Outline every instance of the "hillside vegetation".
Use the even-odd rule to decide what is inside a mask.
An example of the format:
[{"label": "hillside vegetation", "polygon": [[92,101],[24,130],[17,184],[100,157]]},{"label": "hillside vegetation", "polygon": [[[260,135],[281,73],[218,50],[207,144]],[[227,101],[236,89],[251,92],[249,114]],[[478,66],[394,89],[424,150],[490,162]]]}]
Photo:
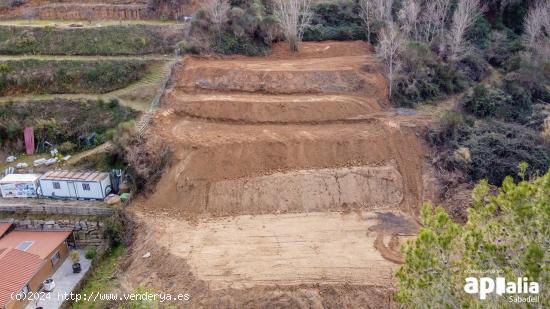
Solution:
[{"label": "hillside vegetation", "polygon": [[137,116],[136,112],[126,107],[121,106],[116,100],[105,101],[101,100],[73,101],[56,99],[51,101],[13,102],[0,105],[0,137],[1,151],[9,153],[16,153],[24,151],[23,131],[24,127],[33,127],[38,151],[45,151],[50,148],[45,142],[59,148],[62,153],[66,154],[98,145],[113,138],[116,129],[119,124],[133,119]]},{"label": "hillside vegetation", "polygon": [[25,59],[23,60],[14,60],[0,61],[0,95],[45,94],[74,93],[103,93],[122,88],[140,79],[147,73],[149,64],[143,60],[51,60]]},{"label": "hillside vegetation", "polygon": [[[497,274],[482,274],[478,276],[496,276],[506,278],[507,282],[517,282],[517,278],[528,277],[530,282],[540,283],[540,292],[536,294],[522,293],[525,297],[529,295],[538,296],[541,306],[546,307],[550,305],[549,293],[547,285],[550,281],[550,269],[547,262],[550,257],[548,248],[550,212],[550,172],[529,181],[525,179],[516,184],[511,176],[506,178],[496,194],[491,194],[489,185],[485,180],[475,187],[473,207],[469,211],[469,222],[463,226],[453,223],[443,209],[427,205],[423,208],[421,218],[423,226],[414,242],[409,243],[406,249],[406,263],[397,273],[400,290],[397,295],[397,299],[409,308],[425,308],[424,304],[435,303],[447,308],[531,308],[526,304],[509,302],[509,297],[517,296],[513,293],[500,296],[491,292],[484,301],[475,296],[464,293],[465,278],[479,275],[467,271],[498,271]],[[520,168],[520,174],[524,176],[526,165]]]},{"label": "hillside vegetation", "polygon": [[43,27],[9,26],[0,25],[0,54],[33,54],[56,55],[136,55],[160,53],[172,54],[176,45],[184,36],[183,26],[179,25],[155,25],[114,25],[76,28],[47,26]]}]

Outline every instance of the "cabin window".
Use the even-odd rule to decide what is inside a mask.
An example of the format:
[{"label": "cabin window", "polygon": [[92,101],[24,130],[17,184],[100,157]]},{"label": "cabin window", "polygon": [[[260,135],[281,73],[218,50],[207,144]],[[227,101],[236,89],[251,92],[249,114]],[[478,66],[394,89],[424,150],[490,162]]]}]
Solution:
[{"label": "cabin window", "polygon": [[61,187],[59,182],[53,182],[53,188],[56,189],[60,189]]},{"label": "cabin window", "polygon": [[90,191],[90,184],[84,183],[82,185],[83,190],[88,191]]},{"label": "cabin window", "polygon": [[33,241],[24,241],[20,243],[17,247],[18,250],[25,251],[33,244]]},{"label": "cabin window", "polygon": [[51,262],[54,267],[57,263],[58,263],[60,259],[60,254],[58,250],[51,258]]}]

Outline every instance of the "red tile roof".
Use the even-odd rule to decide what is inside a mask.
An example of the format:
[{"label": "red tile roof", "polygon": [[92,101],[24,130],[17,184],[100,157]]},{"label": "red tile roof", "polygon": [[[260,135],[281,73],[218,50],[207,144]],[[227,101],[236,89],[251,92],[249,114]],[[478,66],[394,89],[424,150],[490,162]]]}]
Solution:
[{"label": "red tile roof", "polygon": [[49,255],[62,243],[67,239],[71,232],[69,231],[13,231],[0,238],[0,248],[17,248],[24,241],[32,242],[30,246],[23,251],[37,255],[43,259]]},{"label": "red tile roof", "polygon": [[0,226],[0,238],[5,234],[12,225],[11,223],[1,223]]},{"label": "red tile roof", "polygon": [[32,278],[41,268],[45,262],[37,255],[11,248],[0,249],[0,308],[4,308],[12,299],[12,293],[18,293]]}]

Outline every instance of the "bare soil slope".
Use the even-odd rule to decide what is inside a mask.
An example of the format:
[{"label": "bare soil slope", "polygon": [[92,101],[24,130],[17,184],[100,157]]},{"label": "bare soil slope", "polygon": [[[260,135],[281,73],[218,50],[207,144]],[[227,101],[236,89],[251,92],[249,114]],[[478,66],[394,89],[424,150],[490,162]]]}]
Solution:
[{"label": "bare soil slope", "polygon": [[[197,307],[213,305],[235,307],[347,307],[384,308],[392,306],[392,275],[401,260],[399,245],[416,233],[415,218],[420,202],[431,192],[424,161],[423,145],[417,136],[423,129],[425,120],[415,116],[402,116],[391,110],[386,100],[387,86],[368,45],[361,42],[304,43],[301,54],[293,55],[285,51],[286,46],[277,46],[272,56],[265,58],[236,57],[227,59],[185,58],[173,78],[173,85],[156,117],[152,132],[171,146],[173,153],[171,163],[150,196],[134,203],[133,207],[139,230],[124,281],[129,288],[143,282],[156,289],[190,289],[195,298],[191,305]],[[147,251],[153,253],[149,259],[140,257]],[[150,272],[151,266],[159,272],[151,277]]]}]

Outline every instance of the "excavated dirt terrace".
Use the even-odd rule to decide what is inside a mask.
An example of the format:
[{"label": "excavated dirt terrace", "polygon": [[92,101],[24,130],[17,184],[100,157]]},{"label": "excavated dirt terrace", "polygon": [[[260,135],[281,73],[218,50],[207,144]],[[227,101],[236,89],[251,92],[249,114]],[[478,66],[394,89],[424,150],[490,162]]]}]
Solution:
[{"label": "excavated dirt terrace", "polygon": [[[123,281],[128,288],[144,282],[155,289],[189,289],[192,293],[191,307],[217,305],[235,307],[349,307],[386,308],[392,306],[393,274],[402,260],[398,246],[417,232],[416,215],[421,202],[432,197],[429,169],[424,162],[424,148],[419,137],[427,120],[417,116],[400,115],[391,109],[386,99],[387,85],[369,46],[361,42],[326,42],[322,43],[304,43],[299,54],[289,54],[284,45],[275,46],[272,56],[264,58],[239,57],[216,59],[188,57],[181,62],[172,78],[172,84],[155,119],[151,132],[169,145],[173,153],[170,164],[151,194],[133,204],[132,210],[139,228]],[[142,267],[153,267],[159,274],[147,276]],[[141,257],[147,251],[152,255],[147,258]]]}]

